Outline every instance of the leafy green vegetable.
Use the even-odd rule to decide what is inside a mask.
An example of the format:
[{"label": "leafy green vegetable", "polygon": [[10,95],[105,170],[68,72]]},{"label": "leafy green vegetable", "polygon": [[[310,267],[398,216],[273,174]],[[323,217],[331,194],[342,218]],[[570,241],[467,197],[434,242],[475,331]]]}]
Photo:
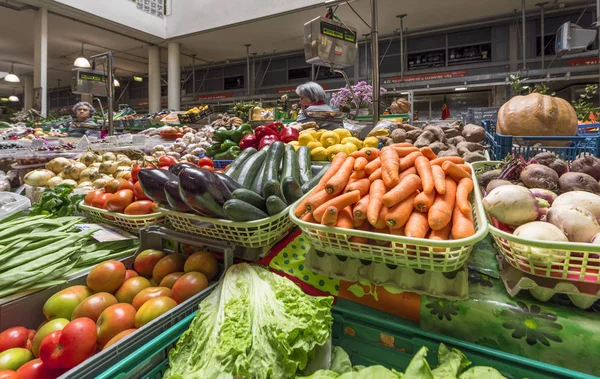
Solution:
[{"label": "leafy green vegetable", "polygon": [[490,379],[506,379],[500,372],[493,368],[489,367],[480,366],[476,366],[466,371],[460,375],[458,379],[477,379],[481,378]]},{"label": "leafy green vegetable", "polygon": [[294,283],[263,268],[243,263],[231,267],[215,290],[200,304],[199,309],[190,327],[181,337],[176,346],[169,354],[169,367],[163,379],[200,378],[226,378],[236,376],[252,378],[292,378],[298,370],[304,369],[313,357],[315,347],[326,343],[330,337],[332,322],[331,309],[332,297],[312,297],[307,295]]},{"label": "leafy green vegetable", "polygon": [[60,184],[51,189],[47,189],[43,192],[39,203],[34,205],[30,214],[33,215],[50,215],[56,217],[61,217],[73,215],[78,210],[77,206],[86,195],[80,194],[73,194],[73,189],[70,185],[64,184]]}]

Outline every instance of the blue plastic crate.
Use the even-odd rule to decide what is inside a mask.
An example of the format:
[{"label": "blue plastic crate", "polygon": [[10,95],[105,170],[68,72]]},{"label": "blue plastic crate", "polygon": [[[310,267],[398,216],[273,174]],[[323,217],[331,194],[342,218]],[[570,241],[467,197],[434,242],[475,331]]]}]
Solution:
[{"label": "blue plastic crate", "polygon": [[233,162],[233,160],[213,160],[215,169],[224,169],[225,167]]},{"label": "blue plastic crate", "polygon": [[[541,152],[549,151],[554,153],[563,160],[571,161],[575,159],[582,153],[588,153],[596,156],[600,156],[600,133],[598,128],[591,124],[583,126],[578,130],[578,135],[570,137],[546,136],[513,136],[496,133],[496,122],[488,120],[483,120],[482,125],[486,130],[487,137],[490,148],[491,160],[502,160],[508,155],[513,154],[522,156],[527,160]],[[557,142],[563,142],[565,146],[551,146],[548,144]]]}]

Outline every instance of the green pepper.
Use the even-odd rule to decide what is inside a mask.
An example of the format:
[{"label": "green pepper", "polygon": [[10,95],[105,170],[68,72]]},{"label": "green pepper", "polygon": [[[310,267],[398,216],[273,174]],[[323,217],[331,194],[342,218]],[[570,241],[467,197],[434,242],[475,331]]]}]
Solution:
[{"label": "green pepper", "polygon": [[230,130],[218,129],[214,134],[214,135],[218,141],[224,141],[231,138],[234,131],[235,130]]},{"label": "green pepper", "polygon": [[239,127],[234,130],[232,134],[230,139],[237,143],[239,143],[243,137],[244,135],[249,134],[254,132],[252,126],[249,124],[241,124]]},{"label": "green pepper", "polygon": [[221,152],[222,151],[221,147],[221,143],[215,143],[210,146],[206,148],[206,155],[212,157]]},{"label": "green pepper", "polygon": [[237,146],[232,146],[226,151],[218,154],[214,156],[214,159],[219,160],[232,160],[238,157],[241,152],[241,149]]},{"label": "green pepper", "polygon": [[225,151],[234,146],[237,146],[237,143],[229,139],[227,139],[220,145],[221,151]]}]

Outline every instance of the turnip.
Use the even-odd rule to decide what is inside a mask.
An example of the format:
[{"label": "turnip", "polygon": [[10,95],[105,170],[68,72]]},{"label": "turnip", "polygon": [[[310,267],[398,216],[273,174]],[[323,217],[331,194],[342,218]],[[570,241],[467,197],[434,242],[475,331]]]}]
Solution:
[{"label": "turnip", "polygon": [[600,245],[600,233],[596,234],[593,238],[592,237],[591,244]]},{"label": "turnip", "polygon": [[482,188],[486,188],[489,183],[493,180],[498,178],[499,177],[501,173],[501,169],[494,169],[496,170],[491,170],[484,173],[478,177],[478,181],[480,185]]},{"label": "turnip", "polygon": [[570,242],[580,242],[589,243],[596,234],[600,233],[600,225],[594,215],[585,209],[574,206],[552,206],[546,216],[546,220],[559,228],[567,237]]},{"label": "turnip", "polygon": [[584,173],[574,172],[569,172],[561,176],[558,182],[559,188],[562,193],[574,191],[584,191],[593,193],[597,194],[600,193],[600,185],[594,178],[589,175]]},{"label": "turnip", "polygon": [[540,199],[546,202],[547,202],[548,206],[547,207],[551,206],[558,196],[553,192],[549,190],[546,189],[536,188],[529,189],[538,200],[538,204]]},{"label": "turnip", "polygon": [[585,156],[587,157],[582,157],[575,160],[571,163],[571,167],[573,172],[579,172],[587,174],[593,177],[596,181],[600,180],[600,159],[592,156]]},{"label": "turnip", "polygon": [[515,185],[504,185],[493,190],[483,199],[483,206],[488,213],[499,221],[510,226],[519,226],[528,222],[535,221],[538,217],[539,206],[535,197],[527,188]]},{"label": "turnip", "polygon": [[502,179],[492,179],[486,186],[486,192],[489,193],[498,187],[508,185],[513,185],[510,181]]},{"label": "turnip", "polygon": [[[546,222],[536,221],[519,226],[513,233],[513,235],[524,238],[537,241],[568,242],[568,239],[560,229],[554,225]],[[546,249],[526,246],[513,242],[509,242],[511,248],[526,254],[532,263],[545,264],[553,262],[563,262],[566,251],[559,251],[551,249]]]},{"label": "turnip", "polygon": [[520,175],[520,179],[527,187],[531,188],[554,189],[558,187],[559,176],[554,170],[550,168],[540,164],[531,164],[526,167],[522,170]]},{"label": "turnip", "polygon": [[568,206],[576,206],[587,210],[593,214],[597,219],[600,219],[600,196],[593,194],[589,192],[579,191],[572,191],[561,195],[556,198],[553,203],[553,207]]},{"label": "turnip", "polygon": [[560,159],[554,154],[550,152],[544,152],[535,155],[532,160],[540,164],[548,167],[552,169],[560,176],[567,172],[568,172],[568,166],[566,162]]}]

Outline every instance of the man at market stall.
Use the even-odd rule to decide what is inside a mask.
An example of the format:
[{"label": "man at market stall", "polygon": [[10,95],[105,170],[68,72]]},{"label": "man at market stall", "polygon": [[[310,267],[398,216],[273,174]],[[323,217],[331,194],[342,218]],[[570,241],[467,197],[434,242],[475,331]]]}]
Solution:
[{"label": "man at market stall", "polygon": [[297,122],[305,122],[312,121],[306,115],[307,111],[333,112],[333,109],[325,102],[326,98],[326,94],[323,88],[315,82],[308,82],[297,86],[296,92],[300,97],[300,103],[303,109],[299,114],[297,118]]},{"label": "man at market stall", "polygon": [[101,126],[95,122],[92,118],[95,112],[94,108],[89,102],[81,101],[76,104],[73,108],[73,112],[75,116],[75,119],[69,127],[69,136],[76,137],[80,137],[84,135],[94,137],[100,138],[101,130]]}]

